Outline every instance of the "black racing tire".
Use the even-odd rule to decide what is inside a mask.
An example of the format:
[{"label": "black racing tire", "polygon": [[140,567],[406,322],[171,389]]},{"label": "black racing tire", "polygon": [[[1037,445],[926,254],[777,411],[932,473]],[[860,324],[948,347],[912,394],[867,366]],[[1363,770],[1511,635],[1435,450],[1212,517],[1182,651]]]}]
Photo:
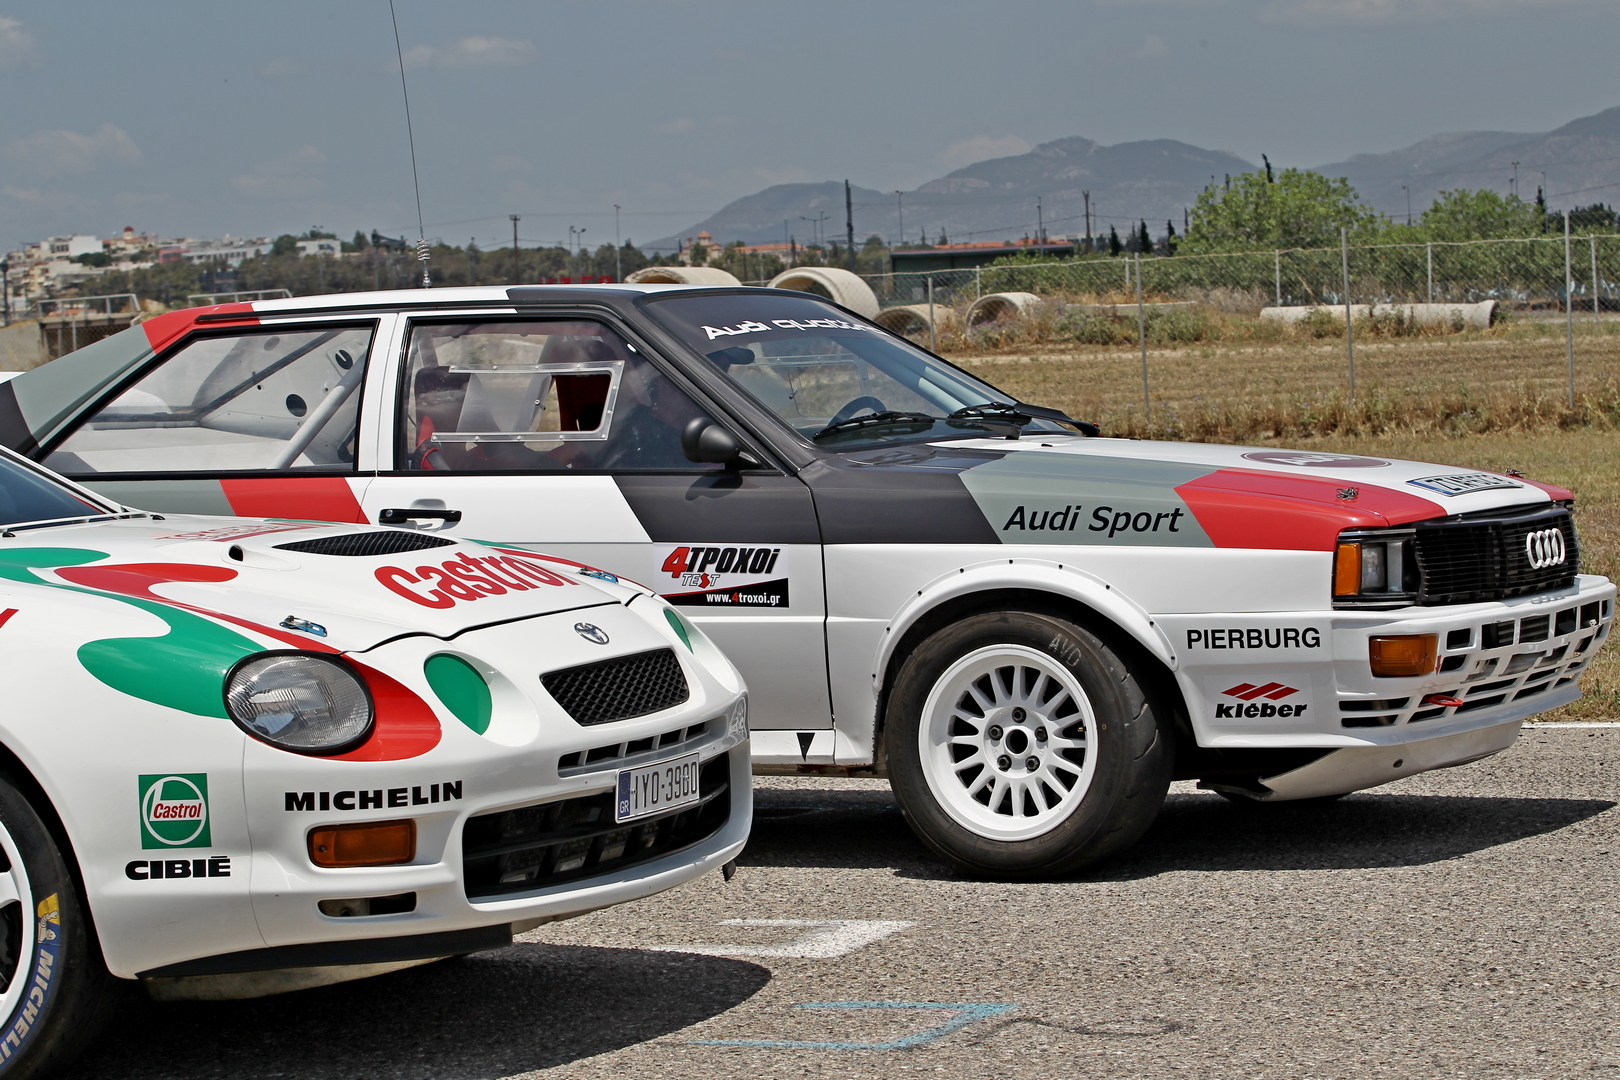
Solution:
[{"label": "black racing tire", "polygon": [[0,977],[5,983],[0,1004],[0,1079],[31,1080],[53,1074],[84,1051],[96,1037],[122,997],[120,982],[107,972],[97,936],[63,848],[22,790],[6,775],[0,774],[0,880],[7,895],[0,902]]},{"label": "black racing tire", "polygon": [[1062,876],[1121,851],[1143,835],[1161,808],[1170,782],[1175,751],[1168,721],[1157,715],[1141,678],[1117,650],[1083,627],[1060,617],[1024,611],[996,611],[968,617],[924,639],[900,666],[885,711],[885,744],[891,784],[905,819],[925,845],[966,873],[997,880],[1030,880]]}]

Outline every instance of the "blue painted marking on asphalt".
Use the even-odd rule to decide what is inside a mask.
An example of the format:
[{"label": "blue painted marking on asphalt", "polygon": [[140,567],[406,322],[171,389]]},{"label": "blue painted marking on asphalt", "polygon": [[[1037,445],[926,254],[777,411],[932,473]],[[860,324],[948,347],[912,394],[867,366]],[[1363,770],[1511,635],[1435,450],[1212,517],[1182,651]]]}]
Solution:
[{"label": "blue painted marking on asphalt", "polygon": [[829,1002],[801,1004],[795,1007],[811,1009],[859,1009],[956,1010],[956,1015],[941,1024],[921,1032],[891,1041],[878,1043],[870,1042],[718,1039],[712,1040],[694,1040],[696,1044],[778,1049],[812,1049],[846,1051],[866,1050],[887,1051],[913,1048],[932,1042],[973,1022],[1017,1010],[1017,1004],[983,1003],[869,1002]]}]

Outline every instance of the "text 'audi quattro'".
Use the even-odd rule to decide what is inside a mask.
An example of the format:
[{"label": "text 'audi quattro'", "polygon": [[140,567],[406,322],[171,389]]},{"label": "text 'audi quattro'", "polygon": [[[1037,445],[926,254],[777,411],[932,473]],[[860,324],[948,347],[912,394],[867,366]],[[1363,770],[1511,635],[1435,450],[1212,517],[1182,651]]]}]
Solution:
[{"label": "text 'audi quattro'", "polygon": [[22,1076],[60,1065],[92,1036],[120,982],[137,981],[159,1000],[246,998],[355,978],[503,945],[531,927],[657,893],[729,863],[743,847],[751,817],[747,699],[741,676],[701,629],[652,592],[564,558],[377,526],[152,514],[111,502],[7,451],[0,451],[0,666],[7,692],[0,724],[0,927],[10,935],[0,954],[0,1064]]},{"label": "text 'audi quattro'", "polygon": [[[645,584],[735,661],[748,680],[755,770],[888,776],[908,822],[931,849],[970,872],[1013,879],[1063,874],[1125,848],[1149,826],[1172,779],[1190,779],[1243,803],[1325,799],[1505,750],[1525,719],[1577,699],[1580,677],[1612,627],[1615,586],[1581,570],[1573,493],[1517,476],[1354,454],[1104,438],[1088,423],[1015,398],[854,313],[808,293],[764,289],[605,285],[454,289],[266,300],[165,314],[0,386],[0,440],[118,501],[148,508],[411,524],[422,538],[474,537],[504,545],[497,552],[450,549],[379,564],[379,584],[414,613],[476,619],[532,581],[498,560],[533,548]],[[656,698],[665,676],[650,662],[637,668],[637,687]],[[290,394],[325,405],[294,416],[282,405]]]}]

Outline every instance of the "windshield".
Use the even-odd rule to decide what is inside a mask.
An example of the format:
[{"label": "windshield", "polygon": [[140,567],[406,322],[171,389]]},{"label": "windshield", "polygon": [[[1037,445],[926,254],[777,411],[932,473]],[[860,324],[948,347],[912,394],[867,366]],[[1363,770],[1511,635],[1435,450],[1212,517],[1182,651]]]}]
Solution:
[{"label": "windshield", "polygon": [[[721,293],[654,298],[647,309],[663,324],[807,440],[828,449],[856,449],[889,442],[1008,434],[1019,429],[992,409],[965,416],[952,414],[993,403],[1014,403],[1014,398],[886,333],[812,297]],[[1053,421],[1022,416],[1015,418],[1026,432],[1073,433]]]},{"label": "windshield", "polygon": [[0,455],[0,526],[10,526],[24,523],[107,515],[110,511],[81,498],[45,474]]}]

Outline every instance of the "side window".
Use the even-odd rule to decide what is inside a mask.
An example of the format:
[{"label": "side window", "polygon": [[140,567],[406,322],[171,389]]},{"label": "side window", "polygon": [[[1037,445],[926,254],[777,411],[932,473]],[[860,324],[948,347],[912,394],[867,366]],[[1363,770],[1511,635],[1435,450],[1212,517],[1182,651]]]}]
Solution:
[{"label": "side window", "polygon": [[587,321],[524,321],[413,325],[401,400],[399,467],[403,471],[486,472],[582,470],[710,472],[720,466],[693,464],[682,452],[679,435],[691,420],[706,414],[688,395],[609,328]]},{"label": "side window", "polygon": [[348,471],[354,469],[361,387],[374,328],[349,326],[237,333],[193,339],[72,432],[44,461],[47,466],[70,476],[85,477],[112,473],[195,472],[296,469]]}]

